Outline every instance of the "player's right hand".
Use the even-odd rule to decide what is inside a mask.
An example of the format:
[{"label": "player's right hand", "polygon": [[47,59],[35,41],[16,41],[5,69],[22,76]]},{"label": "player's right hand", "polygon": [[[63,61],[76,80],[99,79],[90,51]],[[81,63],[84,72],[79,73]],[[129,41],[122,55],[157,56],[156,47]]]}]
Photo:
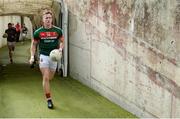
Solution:
[{"label": "player's right hand", "polygon": [[31,56],[30,60],[29,61],[30,64],[33,64],[35,60],[34,57],[35,56]]}]

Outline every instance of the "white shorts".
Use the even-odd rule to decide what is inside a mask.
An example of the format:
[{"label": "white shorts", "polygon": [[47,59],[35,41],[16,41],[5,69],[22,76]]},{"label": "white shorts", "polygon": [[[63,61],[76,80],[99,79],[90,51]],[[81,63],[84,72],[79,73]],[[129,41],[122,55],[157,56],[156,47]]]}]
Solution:
[{"label": "white shorts", "polygon": [[7,45],[10,46],[15,46],[15,43],[17,42],[9,42],[8,40]]},{"label": "white shorts", "polygon": [[39,65],[40,68],[48,68],[53,71],[55,71],[57,67],[57,62],[53,61],[49,58],[49,56],[44,55],[40,54],[40,58]]},{"label": "white shorts", "polygon": [[27,34],[23,33],[22,32],[22,37],[26,37]]}]

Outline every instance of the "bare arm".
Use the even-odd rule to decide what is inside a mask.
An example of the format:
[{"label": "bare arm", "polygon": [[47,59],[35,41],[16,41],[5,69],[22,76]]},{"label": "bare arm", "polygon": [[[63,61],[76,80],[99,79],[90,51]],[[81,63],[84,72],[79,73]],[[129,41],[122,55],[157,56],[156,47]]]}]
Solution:
[{"label": "bare arm", "polygon": [[64,47],[64,37],[63,36],[59,38],[60,42],[59,46],[59,50],[61,50],[62,51]]},{"label": "bare arm", "polygon": [[31,65],[33,63],[35,59],[34,58],[35,55],[38,42],[34,40],[32,40],[31,45],[30,51],[31,55],[29,62]]},{"label": "bare arm", "polygon": [[36,41],[32,40],[31,45],[30,52],[32,57],[33,56],[34,56],[36,52],[36,48],[38,43]]}]

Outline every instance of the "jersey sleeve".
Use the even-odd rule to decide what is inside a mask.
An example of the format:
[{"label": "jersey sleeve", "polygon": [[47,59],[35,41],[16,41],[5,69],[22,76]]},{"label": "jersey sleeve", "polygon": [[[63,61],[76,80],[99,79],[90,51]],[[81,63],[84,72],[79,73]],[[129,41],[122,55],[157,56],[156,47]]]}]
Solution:
[{"label": "jersey sleeve", "polygon": [[58,39],[62,37],[63,37],[63,33],[62,29],[59,29],[57,30],[58,34]]},{"label": "jersey sleeve", "polygon": [[39,41],[40,40],[39,36],[39,32],[37,31],[36,30],[33,34],[33,40],[35,41]]}]

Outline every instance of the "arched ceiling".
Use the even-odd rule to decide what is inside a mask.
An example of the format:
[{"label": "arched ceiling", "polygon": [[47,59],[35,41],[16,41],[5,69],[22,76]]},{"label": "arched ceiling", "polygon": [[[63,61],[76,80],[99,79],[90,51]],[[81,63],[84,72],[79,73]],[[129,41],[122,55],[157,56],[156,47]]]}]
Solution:
[{"label": "arched ceiling", "polygon": [[0,0],[0,16],[7,15],[26,15],[28,16],[37,14],[38,11],[43,8],[48,7],[52,7],[54,0]]}]

